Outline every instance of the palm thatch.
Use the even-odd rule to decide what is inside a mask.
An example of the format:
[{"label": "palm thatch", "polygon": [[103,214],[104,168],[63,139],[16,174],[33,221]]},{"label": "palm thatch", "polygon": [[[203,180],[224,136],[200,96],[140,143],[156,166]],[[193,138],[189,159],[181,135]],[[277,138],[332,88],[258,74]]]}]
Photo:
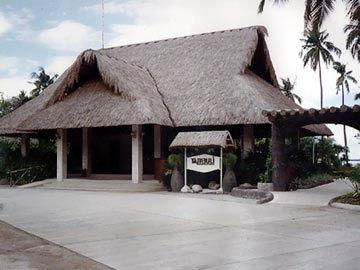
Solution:
[{"label": "palm thatch", "polygon": [[[97,127],[126,125],[148,123],[163,125],[172,125],[167,115],[166,109],[154,99],[150,98],[149,99],[143,98],[132,101],[124,98],[122,96],[112,92],[108,85],[103,82],[99,77],[86,82],[76,91],[69,94],[62,102],[58,102],[51,106],[34,115],[30,118],[22,123],[21,127],[26,130],[29,126],[50,129],[62,128]],[[72,110],[68,111],[70,107]]]},{"label": "palm thatch", "polygon": [[172,142],[169,147],[170,149],[174,149],[188,147],[221,147],[223,148],[236,147],[229,131],[202,131],[200,132],[179,132],[175,138]]},{"label": "palm thatch", "polygon": [[[278,88],[276,77],[265,41],[266,28],[255,26],[246,28],[215,32],[191,36],[98,50],[88,50],[82,53],[68,70],[58,79],[56,83],[44,92],[47,98],[39,97],[20,108],[8,116],[12,130],[26,130],[138,124],[155,124],[178,127],[183,126],[254,124],[269,123],[268,119],[262,114],[262,110],[300,109],[300,107],[282,95]],[[330,131],[324,126],[319,126],[319,132],[327,133]],[[0,120],[0,128],[9,127],[3,124],[4,120]]]}]

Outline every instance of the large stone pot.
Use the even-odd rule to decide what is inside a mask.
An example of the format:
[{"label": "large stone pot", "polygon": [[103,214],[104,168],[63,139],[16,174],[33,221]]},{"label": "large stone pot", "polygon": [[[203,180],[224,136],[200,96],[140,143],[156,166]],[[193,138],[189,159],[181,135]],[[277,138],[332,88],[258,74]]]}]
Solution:
[{"label": "large stone pot", "polygon": [[173,192],[180,192],[180,191],[184,184],[184,180],[183,177],[177,167],[176,166],[173,170],[171,178],[171,188]]},{"label": "large stone pot", "polygon": [[226,194],[227,193],[231,192],[232,188],[236,186],[237,184],[236,177],[234,171],[231,169],[226,169],[225,174],[223,180],[223,190]]}]

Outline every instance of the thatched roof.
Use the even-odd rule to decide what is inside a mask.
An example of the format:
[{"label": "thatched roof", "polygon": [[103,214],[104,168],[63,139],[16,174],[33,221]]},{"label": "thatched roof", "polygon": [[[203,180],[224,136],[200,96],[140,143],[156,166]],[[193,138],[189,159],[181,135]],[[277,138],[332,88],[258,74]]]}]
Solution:
[{"label": "thatched roof", "polygon": [[170,149],[174,149],[188,147],[223,147],[221,148],[236,147],[229,131],[202,131],[200,132],[179,132],[175,138],[172,142],[169,147]]},{"label": "thatched roof", "polygon": [[[266,28],[257,26],[246,28],[215,32],[178,38],[124,46],[95,51],[89,50],[82,53],[71,67],[58,79],[56,84],[46,95],[51,97],[44,101],[38,98],[27,106],[33,108],[29,114],[21,106],[16,114],[22,114],[23,119],[12,121],[14,129],[31,130],[80,127],[84,125],[91,126],[100,126],[138,124],[157,124],[169,126],[188,126],[254,124],[262,124],[269,123],[268,119],[261,114],[262,110],[296,109],[300,107],[285,97],[277,88],[277,81],[265,41]],[[106,107],[100,110],[103,114],[90,121],[90,112],[99,107]],[[93,86],[100,87],[104,97],[94,90],[83,90]],[[329,130],[324,126],[317,128],[326,134]],[[109,101],[111,95],[115,100]],[[95,77],[98,82],[93,82]],[[90,80],[92,84],[86,82]]]}]

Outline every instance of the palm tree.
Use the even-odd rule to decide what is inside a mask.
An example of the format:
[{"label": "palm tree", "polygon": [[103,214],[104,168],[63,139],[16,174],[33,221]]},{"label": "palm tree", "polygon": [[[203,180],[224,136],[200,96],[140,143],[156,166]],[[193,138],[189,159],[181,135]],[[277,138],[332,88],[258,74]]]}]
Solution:
[{"label": "palm tree", "polygon": [[51,77],[50,75],[46,74],[45,69],[39,66],[38,71],[40,73],[32,72],[31,75],[30,75],[32,79],[36,79],[32,82],[28,82],[35,85],[35,87],[32,91],[31,89],[31,97],[35,97],[39,95],[42,91],[54,82],[58,76],[57,74]]},{"label": "palm tree", "polygon": [[360,62],[360,18],[359,20],[355,20],[350,22],[349,24],[345,26],[344,31],[344,32],[348,34],[346,41],[346,48],[349,49],[354,59],[356,59]]},{"label": "palm tree", "polygon": [[305,44],[302,45],[302,49],[300,55],[303,59],[304,67],[309,63],[310,67],[315,71],[318,69],[319,74],[320,86],[320,107],[323,108],[323,93],[322,76],[321,61],[323,61],[327,67],[327,65],[334,62],[334,57],[333,59],[332,52],[339,56],[341,55],[341,50],[335,46],[332,42],[327,41],[329,34],[325,31],[320,31],[316,29],[309,30],[305,32],[305,38],[300,40]]},{"label": "palm tree", "polygon": [[[351,76],[352,72],[350,69],[349,72],[346,68],[346,65],[339,62],[334,62],[333,68],[334,68],[337,73],[339,73],[339,77],[338,77],[336,82],[336,86],[337,92],[336,93],[337,95],[341,89],[342,95],[342,105],[346,104],[345,103],[345,90],[346,90],[348,94],[350,91],[349,82],[355,83],[356,85],[357,81],[352,75]],[[349,164],[348,161],[348,149],[347,140],[346,127],[344,124],[343,127],[344,142],[345,150],[345,160],[347,165]]]},{"label": "palm tree", "polygon": [[281,78],[281,82],[280,91],[287,97],[291,100],[295,102],[296,99],[300,105],[302,102],[302,101],[301,97],[294,93],[293,92],[296,82],[291,82],[290,78],[285,78],[287,79]]},{"label": "palm tree", "polygon": [[[341,0],[345,3],[347,14],[349,20],[349,24],[344,28],[344,32],[348,34],[347,41],[347,49],[351,48],[351,52],[354,58],[357,58],[360,62],[360,43],[359,39],[360,31],[360,0]],[[311,29],[320,29],[324,21],[334,9],[336,0],[305,0],[304,23],[304,32]],[[265,4],[266,0],[260,0],[258,10],[259,14],[263,11]],[[267,0],[268,2],[272,2],[275,4],[289,2],[289,0]]]}]

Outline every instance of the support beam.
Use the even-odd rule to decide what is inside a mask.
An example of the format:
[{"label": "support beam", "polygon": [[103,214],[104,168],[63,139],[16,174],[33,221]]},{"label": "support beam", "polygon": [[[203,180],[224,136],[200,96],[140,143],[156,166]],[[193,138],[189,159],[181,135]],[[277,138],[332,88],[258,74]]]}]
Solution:
[{"label": "support beam", "polygon": [[254,132],[253,125],[244,125],[243,128],[243,150],[242,157],[245,158],[249,155],[249,153],[253,152],[254,148]]},{"label": "support beam", "polygon": [[62,181],[67,178],[67,133],[66,129],[58,129],[57,132],[57,138],[56,142],[57,150],[57,179],[58,181]]},{"label": "support beam", "polygon": [[26,134],[22,134],[21,137],[21,155],[24,159],[25,158],[29,156],[30,144],[30,139],[28,135]]},{"label": "support beam", "polygon": [[82,128],[82,169],[84,173],[86,176],[91,174],[91,129],[89,128]]},{"label": "support beam", "polygon": [[140,125],[132,125],[132,182],[135,183],[140,183],[143,179],[143,155],[142,130],[142,126]]},{"label": "support beam", "polygon": [[283,131],[283,127],[273,123],[272,126],[272,157],[273,167],[272,180],[274,187],[274,191],[286,191],[289,187],[289,182],[285,160],[285,137]]},{"label": "support beam", "polygon": [[162,157],[161,148],[161,126],[157,125],[154,125],[154,158],[160,158]]}]

